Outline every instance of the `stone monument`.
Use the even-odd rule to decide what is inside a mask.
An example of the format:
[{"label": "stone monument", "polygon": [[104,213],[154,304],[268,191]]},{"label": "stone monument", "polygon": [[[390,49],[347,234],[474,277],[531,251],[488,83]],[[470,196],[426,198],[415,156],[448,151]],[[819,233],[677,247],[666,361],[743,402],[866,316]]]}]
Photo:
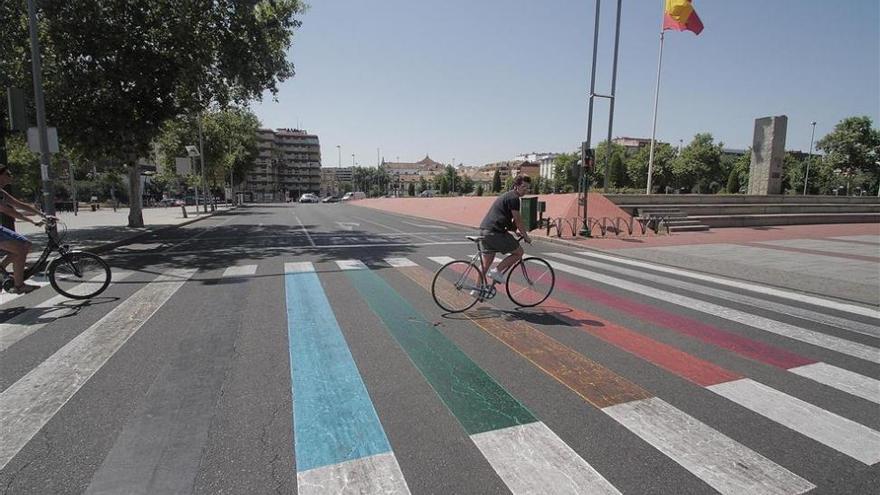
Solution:
[{"label": "stone monument", "polygon": [[783,166],[787,125],[787,116],[776,116],[755,119],[754,135],[749,174],[748,195],[759,195],[782,194]]}]

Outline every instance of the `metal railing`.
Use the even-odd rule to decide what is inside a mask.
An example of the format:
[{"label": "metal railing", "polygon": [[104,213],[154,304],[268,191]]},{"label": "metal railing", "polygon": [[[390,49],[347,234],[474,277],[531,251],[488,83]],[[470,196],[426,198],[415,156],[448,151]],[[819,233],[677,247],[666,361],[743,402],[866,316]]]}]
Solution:
[{"label": "metal railing", "polygon": [[562,237],[568,232],[572,238],[579,236],[583,226],[586,225],[591,236],[607,237],[610,231],[618,238],[623,233],[628,236],[642,236],[647,235],[649,231],[658,234],[662,233],[671,234],[668,217],[660,215],[653,215],[649,217],[588,217],[585,223],[583,217],[555,218],[549,218],[541,219],[539,228],[545,228],[548,238],[551,234],[551,230],[555,230],[556,237]]}]

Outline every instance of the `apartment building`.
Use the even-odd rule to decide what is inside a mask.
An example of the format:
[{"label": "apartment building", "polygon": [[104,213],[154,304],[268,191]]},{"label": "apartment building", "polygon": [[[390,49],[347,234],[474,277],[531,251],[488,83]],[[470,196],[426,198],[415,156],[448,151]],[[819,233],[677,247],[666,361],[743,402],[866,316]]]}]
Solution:
[{"label": "apartment building", "polygon": [[257,133],[259,152],[253,168],[248,172],[243,183],[241,192],[245,201],[273,202],[291,199],[295,200],[303,193],[319,193],[321,186],[321,166],[320,145],[318,136],[299,129],[260,129]]}]

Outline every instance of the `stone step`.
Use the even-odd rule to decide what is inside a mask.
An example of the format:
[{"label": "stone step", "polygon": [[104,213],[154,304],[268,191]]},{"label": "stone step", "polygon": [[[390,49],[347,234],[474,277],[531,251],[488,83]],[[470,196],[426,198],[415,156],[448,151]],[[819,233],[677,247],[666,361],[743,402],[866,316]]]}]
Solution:
[{"label": "stone step", "polygon": [[706,231],[710,230],[710,226],[703,224],[697,223],[692,225],[674,225],[670,224],[669,228],[670,232],[681,232],[702,231]]}]

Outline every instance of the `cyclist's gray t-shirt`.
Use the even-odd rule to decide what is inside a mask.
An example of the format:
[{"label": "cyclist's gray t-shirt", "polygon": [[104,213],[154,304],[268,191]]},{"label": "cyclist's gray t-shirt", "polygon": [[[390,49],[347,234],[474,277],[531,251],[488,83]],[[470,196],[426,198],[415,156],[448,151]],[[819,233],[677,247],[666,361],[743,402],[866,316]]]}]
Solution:
[{"label": "cyclist's gray t-shirt", "polygon": [[499,232],[505,232],[509,230],[514,230],[515,226],[512,219],[512,211],[520,211],[520,198],[514,191],[510,191],[496,198],[480,225],[481,229]]}]

